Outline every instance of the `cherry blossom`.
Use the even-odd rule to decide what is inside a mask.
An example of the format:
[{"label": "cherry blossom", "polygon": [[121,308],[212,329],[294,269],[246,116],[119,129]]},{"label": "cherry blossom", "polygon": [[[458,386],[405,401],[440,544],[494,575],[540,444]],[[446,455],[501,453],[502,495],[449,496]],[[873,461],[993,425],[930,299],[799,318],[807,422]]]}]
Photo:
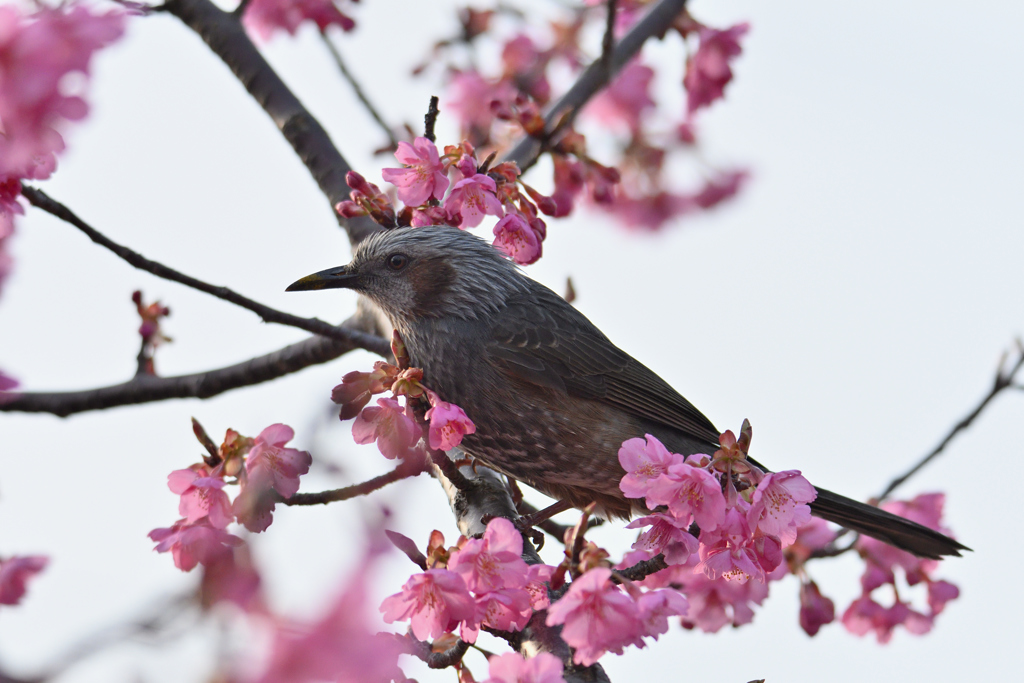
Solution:
[{"label": "cherry blossom", "polygon": [[658,589],[645,592],[638,598],[636,602],[643,628],[643,635],[657,639],[659,635],[666,633],[669,627],[668,620],[669,616],[685,615],[689,608],[688,600],[676,589]]},{"label": "cherry blossom", "polygon": [[765,534],[779,537],[783,545],[788,545],[796,540],[798,528],[811,520],[811,512],[807,504],[816,499],[817,493],[813,486],[796,470],[766,474],[757,487],[751,498],[751,507],[747,514],[747,520],[750,526]]},{"label": "cherry blossom", "polygon": [[399,142],[395,156],[406,168],[386,168],[382,170],[382,179],[396,186],[398,198],[408,206],[420,206],[432,198],[440,200],[450,184],[439,157],[437,149],[433,142],[424,137],[417,137],[411,145],[403,140]]},{"label": "cherry blossom", "polygon": [[749,31],[749,24],[742,23],[724,30],[702,27],[699,31],[699,46],[696,52],[688,61],[684,81],[684,86],[688,94],[687,111],[689,115],[723,97],[724,88],[733,77],[730,61],[743,51],[738,40]]},{"label": "cherry blossom", "polygon": [[271,489],[287,499],[295,494],[299,487],[299,476],[308,472],[312,459],[308,452],[284,447],[294,436],[294,431],[285,424],[274,424],[264,429],[255,439],[252,447],[246,456],[245,466],[246,474],[241,491],[234,501],[233,508],[235,515],[250,531],[259,532],[264,530],[270,525],[275,504],[274,496],[270,495]]},{"label": "cherry blossom", "polygon": [[609,86],[593,98],[584,111],[607,125],[625,124],[630,133],[636,135],[640,129],[641,116],[656,104],[649,94],[650,84],[654,77],[654,70],[634,60],[622,70]]},{"label": "cherry blossom", "polygon": [[477,610],[473,621],[463,625],[461,632],[463,639],[469,638],[468,642],[474,642],[479,629],[477,624],[487,626],[502,631],[520,631],[527,625],[533,613],[530,593],[525,590],[516,588],[505,588],[478,595],[476,599]]},{"label": "cherry blossom", "polygon": [[492,83],[475,71],[468,70],[455,73],[449,85],[452,95],[449,101],[449,106],[459,118],[464,131],[481,131],[485,136],[494,118],[495,105],[508,105],[515,97],[515,91],[511,84],[503,80]]},{"label": "cherry blossom", "polygon": [[231,552],[231,548],[242,543],[242,540],[223,530],[211,526],[206,517],[193,524],[189,524],[183,519],[176,522],[169,528],[154,529],[147,535],[157,544],[155,550],[160,553],[171,551],[176,566],[183,571],[191,571],[198,563],[207,566],[221,560]]},{"label": "cherry blossom", "polygon": [[254,563],[248,545],[244,543],[237,544],[229,553],[218,555],[214,561],[204,566],[199,595],[202,604],[207,607],[220,603],[232,603],[244,611],[258,613],[265,611],[261,591],[262,579]]},{"label": "cherry blossom", "polygon": [[340,11],[333,0],[251,0],[247,7],[243,16],[243,25],[261,40],[268,41],[277,31],[284,30],[290,35],[294,35],[301,24],[307,20],[313,21],[321,31],[334,24],[345,31],[351,31],[355,25],[354,21],[348,16]]},{"label": "cherry blossom", "polygon": [[444,207],[449,214],[459,213],[462,219],[459,225],[462,229],[479,226],[485,215],[503,216],[504,211],[495,193],[497,189],[495,181],[487,175],[477,173],[456,183],[445,202]]},{"label": "cherry blossom", "polygon": [[740,508],[731,508],[726,513],[724,523],[712,531],[701,530],[699,556],[701,561],[695,569],[703,572],[712,580],[719,577],[744,582],[753,578],[764,583],[767,572],[774,570],[782,561],[781,548],[778,539],[766,536],[754,537]]},{"label": "cherry blossom", "polygon": [[643,646],[641,638],[645,628],[635,601],[611,581],[611,570],[600,566],[588,571],[571,583],[567,593],[549,608],[546,622],[548,626],[563,625],[562,637],[574,650],[574,663],[588,666],[596,661],[609,650],[621,655],[624,647],[633,644]]},{"label": "cherry blossom", "polygon": [[176,470],[168,474],[168,486],[171,491],[181,496],[178,513],[185,517],[187,523],[191,524],[206,516],[213,527],[224,529],[234,520],[229,497],[223,489],[225,483],[222,479],[210,476],[203,466]]},{"label": "cherry blossom", "polygon": [[535,564],[529,566],[525,588],[530,594],[532,607],[536,610],[546,609],[550,604],[550,600],[548,592],[548,584],[550,584],[555,568],[548,565],[540,564]]},{"label": "cherry blossom", "polygon": [[522,588],[527,584],[529,567],[522,559],[523,543],[521,534],[509,520],[501,517],[490,520],[481,539],[469,539],[460,549],[453,552],[448,562],[448,568],[461,576],[471,592],[480,593],[507,588]]},{"label": "cherry blossom", "polygon": [[352,431],[355,442],[359,444],[366,444],[376,441],[379,450],[386,458],[393,459],[404,456],[421,438],[421,430],[413,419],[408,416],[398,401],[392,398],[379,398],[376,407],[364,408],[353,423]]},{"label": "cherry blossom", "polygon": [[822,595],[816,583],[812,581],[801,583],[800,594],[800,601],[799,622],[802,629],[810,636],[815,636],[822,626],[835,620],[835,607],[832,600]]},{"label": "cherry blossom", "polygon": [[443,450],[447,451],[459,445],[465,435],[475,433],[476,427],[463,410],[458,406],[436,398],[436,394],[431,394],[431,407],[425,414],[430,423],[428,435],[430,448]]},{"label": "cherry blossom", "polygon": [[36,555],[34,556],[16,556],[0,561],[0,605],[17,605],[23,597],[26,592],[28,581],[45,569],[49,562],[49,557]]},{"label": "cherry blossom", "polygon": [[542,244],[540,236],[520,215],[509,213],[498,221],[492,231],[495,236],[494,245],[519,265],[528,265],[534,263],[542,256]]},{"label": "cherry blossom", "polygon": [[566,683],[563,674],[563,663],[558,657],[546,652],[539,652],[528,660],[517,653],[507,653],[490,657],[488,661],[489,675],[482,683]]},{"label": "cherry blossom", "polygon": [[722,488],[715,476],[705,469],[685,463],[671,465],[667,471],[652,481],[646,494],[647,506],[667,505],[670,513],[679,521],[679,525],[684,528],[688,526],[691,520],[695,520],[703,532],[712,531],[722,524],[726,511],[726,501],[722,493]]},{"label": "cherry blossom", "polygon": [[632,547],[635,550],[641,550],[647,552],[651,557],[663,552],[666,563],[671,565],[685,563],[691,555],[698,552],[699,543],[698,539],[688,532],[685,527],[681,528],[676,518],[660,513],[634,519],[626,528],[640,528],[646,526],[652,527],[641,534]]},{"label": "cherry blossom", "polygon": [[438,638],[459,622],[475,623],[476,604],[460,575],[446,569],[436,568],[412,576],[404,585],[401,592],[385,598],[380,607],[385,623],[410,620],[412,631],[416,638],[423,640]]},{"label": "cherry blossom", "polygon": [[669,452],[659,440],[648,433],[644,439],[635,438],[624,441],[618,452],[619,463],[626,472],[620,483],[620,489],[627,498],[644,498],[652,482],[667,471],[670,465],[685,462],[683,456]]}]

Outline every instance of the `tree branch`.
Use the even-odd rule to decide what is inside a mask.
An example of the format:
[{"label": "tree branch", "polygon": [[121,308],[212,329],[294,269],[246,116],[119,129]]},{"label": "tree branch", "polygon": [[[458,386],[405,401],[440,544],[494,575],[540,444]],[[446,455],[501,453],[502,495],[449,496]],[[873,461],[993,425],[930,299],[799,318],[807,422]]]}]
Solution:
[{"label": "tree branch", "polygon": [[905,482],[941,453],[950,442],[962,431],[968,428],[974,422],[993,399],[1007,388],[1012,388],[1015,377],[1024,365],[1024,346],[1019,339],[1016,344],[1017,357],[1011,367],[1007,368],[1007,353],[1001,360],[991,390],[969,414],[959,421],[931,452],[926,455],[905,473],[893,479],[878,497],[879,502],[885,500],[894,490]]},{"label": "tree branch", "polygon": [[526,136],[504,157],[503,161],[515,161],[523,173],[534,164],[545,149],[548,142],[572,122],[586,103],[610,82],[614,75],[639,52],[645,42],[651,37],[663,35],[673,21],[684,9],[687,0],[661,0],[617,43],[609,58],[601,57],[591,63],[573,85],[548,111],[545,117],[545,128],[542,134],[534,136]]},{"label": "tree branch", "polygon": [[[349,198],[350,189],[345,181],[346,174],[352,169],[335,146],[322,126],[301,103],[258,51],[245,32],[237,16],[219,9],[209,0],[169,0],[162,8],[177,17],[203,39],[214,53],[218,55],[271,118],[299,156],[328,200],[332,209],[338,203]],[[381,228],[368,218],[344,219],[334,212],[339,224],[345,228],[353,245]]]},{"label": "tree branch", "polygon": [[657,572],[669,567],[664,558],[664,554],[658,554],[652,558],[642,561],[628,568],[616,570],[616,573],[632,581],[639,581]]},{"label": "tree branch", "polygon": [[424,461],[414,460],[407,460],[402,462],[392,471],[355,485],[327,491],[312,493],[298,492],[290,498],[280,498],[279,502],[291,506],[303,506],[323,504],[345,500],[371,493],[399,480],[416,476],[428,470]]},{"label": "tree branch", "polygon": [[134,267],[162,278],[183,284],[254,312],[266,322],[291,326],[351,344],[355,347],[366,349],[384,357],[390,354],[390,342],[383,338],[354,329],[335,326],[316,318],[303,318],[274,309],[241,295],[226,287],[213,285],[182,273],[150,259],[110,239],[83,221],[67,207],[36,188],[24,186],[21,191],[31,204],[78,228],[93,241],[111,251]]},{"label": "tree branch", "polygon": [[93,389],[66,392],[8,393],[0,403],[0,412],[42,412],[64,417],[77,413],[179,398],[196,398],[205,399],[234,389],[266,382],[313,365],[330,361],[356,348],[353,343],[316,336],[266,355],[258,357],[230,366],[193,374],[168,377],[140,375],[125,383]]},{"label": "tree branch", "polygon": [[398,142],[391,129],[371,102],[354,76],[349,70],[340,52],[328,35],[323,29],[320,34],[323,42],[331,54],[342,75],[353,90],[356,96],[373,119],[385,134],[392,148],[397,148]]}]

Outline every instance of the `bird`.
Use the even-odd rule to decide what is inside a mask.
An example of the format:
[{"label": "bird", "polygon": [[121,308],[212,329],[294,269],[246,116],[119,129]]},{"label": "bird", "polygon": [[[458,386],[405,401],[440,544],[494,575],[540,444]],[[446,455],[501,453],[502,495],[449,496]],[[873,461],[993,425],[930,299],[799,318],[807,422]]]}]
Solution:
[{"label": "bird", "polygon": [[[381,309],[403,340],[412,365],[423,370],[423,383],[444,400],[462,407],[474,422],[477,431],[464,437],[461,446],[470,457],[569,506],[582,509],[594,502],[603,515],[627,519],[646,510],[640,501],[626,498],[618,486],[624,473],[616,454],[625,440],[652,434],[671,451],[680,454],[713,453],[719,446],[720,431],[691,403],[654,372],[612,343],[590,320],[558,294],[529,277],[494,246],[471,233],[449,226],[429,226],[380,230],[356,245],[350,264],[316,272],[288,285],[286,292],[344,288],[361,293]],[[817,497],[810,505],[813,515],[928,559],[957,554],[967,547],[943,534],[875,507],[815,486]]]}]

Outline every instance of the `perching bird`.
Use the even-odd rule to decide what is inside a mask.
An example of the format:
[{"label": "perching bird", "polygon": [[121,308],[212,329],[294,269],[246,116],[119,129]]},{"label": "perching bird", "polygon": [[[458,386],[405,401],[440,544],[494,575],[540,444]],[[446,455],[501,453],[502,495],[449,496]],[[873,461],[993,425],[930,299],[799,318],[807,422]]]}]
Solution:
[{"label": "perching bird", "polygon": [[[613,344],[584,315],[551,290],[524,275],[493,246],[467,232],[446,226],[388,230],[376,233],[357,246],[351,263],[307,276],[290,285],[287,291],[347,288],[365,295],[382,309],[405,342],[413,366],[423,368],[425,383],[445,400],[461,406],[476,424],[476,432],[463,438],[462,447],[471,457],[550,496],[581,508],[594,501],[608,515],[629,518],[640,501],[626,499],[618,486],[624,473],[616,456],[623,441],[650,433],[676,454],[713,453],[718,447],[719,431],[701,412],[652,371]],[[814,515],[924,557],[958,555],[963,545],[929,528],[817,487],[818,498],[810,505]]]}]

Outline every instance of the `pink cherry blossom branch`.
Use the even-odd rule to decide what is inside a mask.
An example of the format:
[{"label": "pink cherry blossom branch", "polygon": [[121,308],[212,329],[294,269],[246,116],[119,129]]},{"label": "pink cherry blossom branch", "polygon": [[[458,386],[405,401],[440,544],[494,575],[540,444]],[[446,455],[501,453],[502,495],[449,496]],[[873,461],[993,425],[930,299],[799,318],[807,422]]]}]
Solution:
[{"label": "pink cherry blossom branch", "polygon": [[[169,0],[160,8],[177,17],[203,39],[214,53],[225,63],[272,119],[305,165],[332,207],[349,198],[350,189],[344,177],[352,169],[333,143],[323,127],[302,104],[265,60],[249,38],[241,24],[239,16],[219,9],[209,0]],[[347,231],[350,241],[355,244],[379,229],[368,217],[346,219],[334,212],[339,222]]]},{"label": "pink cherry blossom branch", "polygon": [[36,188],[24,186],[21,192],[31,204],[78,228],[93,241],[111,251],[134,267],[162,278],[183,284],[251,311],[260,316],[264,322],[281,324],[295,327],[340,341],[347,342],[358,348],[362,348],[386,357],[390,354],[390,343],[383,338],[353,329],[339,327],[316,318],[303,318],[274,309],[235,292],[227,287],[213,285],[175,270],[158,262],[151,260],[132,250],[113,241],[86,223],[67,207]]},{"label": "pink cherry blossom branch", "polygon": [[361,483],[337,489],[313,493],[300,492],[287,499],[281,497],[278,501],[290,506],[304,506],[324,504],[341,501],[368,494],[400,480],[417,476],[428,470],[424,462],[415,460],[406,460],[389,472]]},{"label": "pink cherry blossom branch", "polygon": [[573,121],[585,104],[609,83],[613,76],[635,56],[649,38],[662,35],[686,6],[686,0],[660,0],[615,46],[610,58],[604,55],[591,63],[567,92],[550,108],[545,116],[545,128],[542,135],[528,136],[519,141],[502,161],[515,161],[523,172],[532,166],[547,147],[548,142]]},{"label": "pink cherry blossom branch", "polygon": [[906,472],[892,480],[878,497],[878,501],[884,501],[894,490],[905,482],[941,453],[952,440],[961,432],[969,427],[979,416],[992,400],[1004,390],[1015,387],[1014,382],[1016,375],[1024,365],[1024,345],[1019,338],[1016,342],[1016,359],[1008,366],[1009,353],[1004,353],[998,366],[991,390],[971,412],[954,425],[947,435],[943,438],[937,446]]}]

